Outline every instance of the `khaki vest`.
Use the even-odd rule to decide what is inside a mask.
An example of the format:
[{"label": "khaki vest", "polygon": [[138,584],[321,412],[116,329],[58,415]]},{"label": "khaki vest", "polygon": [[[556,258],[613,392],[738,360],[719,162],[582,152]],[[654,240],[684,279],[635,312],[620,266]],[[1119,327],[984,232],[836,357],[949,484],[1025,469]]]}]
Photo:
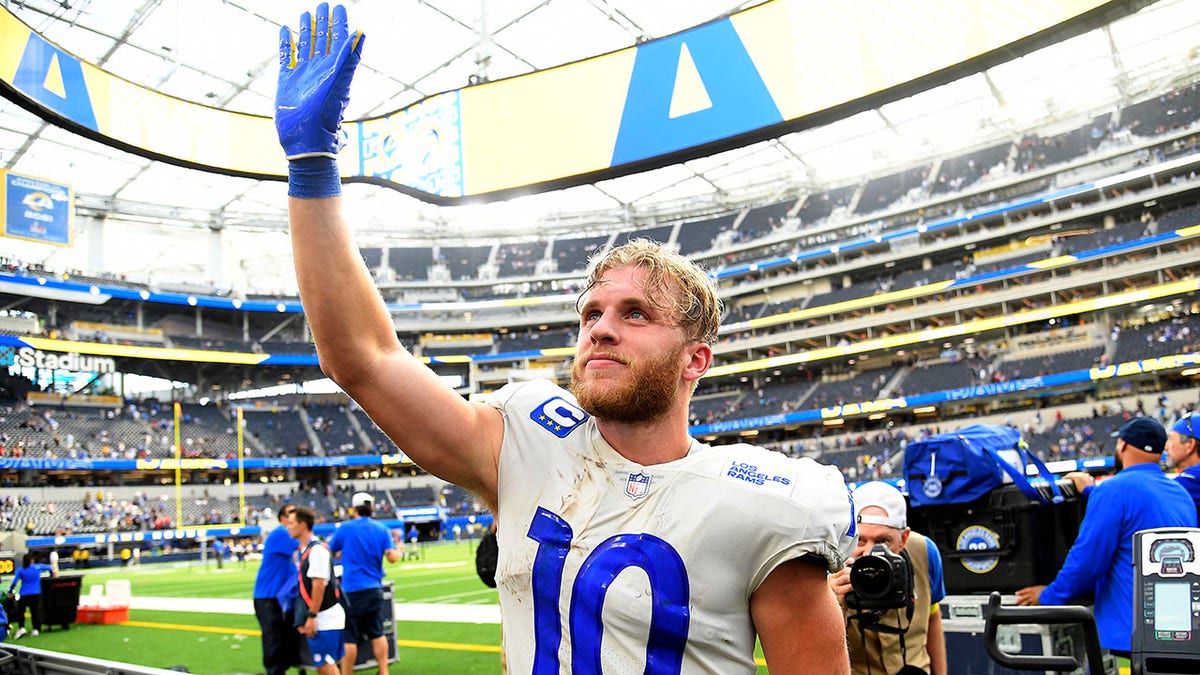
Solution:
[{"label": "khaki vest", "polygon": [[[901,659],[900,636],[871,630],[859,631],[859,621],[848,619],[854,610],[845,610],[847,619],[846,626],[852,673],[856,675],[867,675],[869,662],[871,675],[895,675],[905,664],[919,668],[929,673],[931,660],[926,648],[928,624],[930,615],[931,584],[929,578],[929,564],[926,538],[912,531],[904,549],[909,555],[913,570],[915,607],[911,624],[903,637],[906,648],[906,659]],[[903,625],[906,620],[904,610],[892,610],[883,613],[880,624],[892,626]]]}]

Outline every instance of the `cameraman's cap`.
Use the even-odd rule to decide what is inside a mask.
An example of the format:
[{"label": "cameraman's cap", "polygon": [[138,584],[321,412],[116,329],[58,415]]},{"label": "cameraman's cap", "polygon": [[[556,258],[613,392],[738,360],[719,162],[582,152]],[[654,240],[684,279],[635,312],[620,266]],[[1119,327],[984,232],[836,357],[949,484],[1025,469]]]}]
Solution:
[{"label": "cameraman's cap", "polygon": [[1164,450],[1167,439],[1167,433],[1162,424],[1149,417],[1137,417],[1123,424],[1113,436],[1140,450],[1151,453],[1161,454]]},{"label": "cameraman's cap", "polygon": [[[902,530],[906,528],[906,505],[904,497],[897,488],[885,482],[879,481],[864,483],[856,488],[852,493],[857,522],[881,525]],[[862,510],[871,506],[879,508],[886,512],[887,516],[876,514],[862,514]]]},{"label": "cameraman's cap", "polygon": [[357,492],[352,497],[352,506],[356,508],[360,506],[373,506],[374,497],[370,493],[364,492]]}]

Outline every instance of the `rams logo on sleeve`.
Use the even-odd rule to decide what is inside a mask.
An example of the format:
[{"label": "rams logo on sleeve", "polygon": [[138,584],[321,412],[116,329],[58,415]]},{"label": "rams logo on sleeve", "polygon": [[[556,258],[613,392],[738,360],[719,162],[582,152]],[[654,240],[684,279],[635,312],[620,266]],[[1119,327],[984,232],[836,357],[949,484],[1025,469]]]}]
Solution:
[{"label": "rams logo on sleeve", "polygon": [[537,406],[530,414],[531,419],[558,437],[565,438],[575,429],[587,421],[589,415],[575,404],[561,397],[554,397]]}]

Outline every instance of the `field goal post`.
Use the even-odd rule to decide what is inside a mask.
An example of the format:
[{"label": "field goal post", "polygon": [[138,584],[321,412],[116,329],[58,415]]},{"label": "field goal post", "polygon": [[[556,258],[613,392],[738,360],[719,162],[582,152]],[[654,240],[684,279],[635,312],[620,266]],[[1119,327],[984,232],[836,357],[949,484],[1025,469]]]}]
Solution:
[{"label": "field goal post", "polygon": [[244,461],[245,457],[244,418],[242,406],[235,408],[237,492],[237,508],[230,522],[186,524],[184,518],[183,469],[204,469],[213,467],[214,460],[199,458],[183,458],[181,428],[182,408],[180,402],[174,402],[173,407],[174,439],[174,457],[175,515],[174,530],[196,530],[202,532],[219,529],[243,528],[247,526],[247,511]]}]

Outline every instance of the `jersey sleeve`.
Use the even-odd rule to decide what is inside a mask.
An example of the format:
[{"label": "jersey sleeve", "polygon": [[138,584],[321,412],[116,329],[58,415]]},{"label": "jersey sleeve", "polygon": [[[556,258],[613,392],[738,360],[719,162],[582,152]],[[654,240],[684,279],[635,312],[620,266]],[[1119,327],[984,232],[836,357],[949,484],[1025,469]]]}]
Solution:
[{"label": "jersey sleeve", "polygon": [[930,586],[930,599],[931,605],[939,603],[943,600],[946,594],[945,589],[942,559],[938,548],[934,541],[930,538],[926,537]]},{"label": "jersey sleeve", "polygon": [[381,524],[376,530],[377,534],[376,535],[379,546],[382,552],[386,553],[387,551],[395,548],[395,544],[390,531],[387,527]]},{"label": "jersey sleeve", "polygon": [[772,458],[765,460],[759,455],[760,473],[764,470],[773,478],[786,478],[792,482],[791,490],[773,508],[779,514],[777,518],[761,522],[759,527],[773,529],[766,540],[773,552],[766,557],[751,581],[750,592],[754,591],[777,566],[801,557],[822,561],[827,570],[833,572],[842,569],[853,548],[856,535],[849,491],[838,469],[807,459],[795,460],[764,450]]}]

